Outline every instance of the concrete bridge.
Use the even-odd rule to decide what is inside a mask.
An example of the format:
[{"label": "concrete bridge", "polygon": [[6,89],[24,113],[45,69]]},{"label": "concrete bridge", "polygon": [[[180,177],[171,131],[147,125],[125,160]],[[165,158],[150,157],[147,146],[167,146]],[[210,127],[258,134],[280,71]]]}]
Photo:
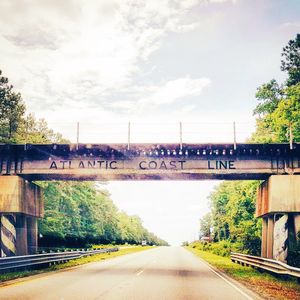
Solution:
[{"label": "concrete bridge", "polygon": [[143,144],[59,144],[39,145],[35,144],[17,145],[0,145],[0,203],[1,225],[1,246],[2,256],[17,255],[32,253],[37,249],[37,218],[43,216],[43,204],[40,189],[30,181],[57,180],[201,180],[210,179],[233,180],[249,180],[253,179],[264,180],[258,192],[257,203],[257,217],[263,217],[262,248],[262,256],[285,261],[288,253],[288,242],[296,238],[296,234],[300,229],[300,163],[300,143],[291,144]]},{"label": "concrete bridge", "polygon": [[239,144],[235,146],[231,144],[141,144],[97,144],[33,145],[0,145],[0,175],[17,175],[30,181],[35,180],[179,180],[226,179],[230,180],[257,179],[267,179],[270,175],[289,174],[300,174],[300,144],[294,144],[291,150],[289,144]]}]

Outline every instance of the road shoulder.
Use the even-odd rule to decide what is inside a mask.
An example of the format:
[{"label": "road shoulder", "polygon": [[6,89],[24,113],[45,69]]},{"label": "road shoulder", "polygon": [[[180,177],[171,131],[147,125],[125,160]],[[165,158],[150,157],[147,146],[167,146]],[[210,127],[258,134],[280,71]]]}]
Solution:
[{"label": "road shoulder", "polygon": [[245,267],[231,262],[230,258],[220,256],[204,251],[190,247],[186,247],[187,250],[191,252],[215,270],[221,273],[224,277],[237,283],[251,291],[261,299],[300,299],[300,288],[298,284],[292,280],[281,278],[277,278],[269,274],[260,272],[250,267]]}]

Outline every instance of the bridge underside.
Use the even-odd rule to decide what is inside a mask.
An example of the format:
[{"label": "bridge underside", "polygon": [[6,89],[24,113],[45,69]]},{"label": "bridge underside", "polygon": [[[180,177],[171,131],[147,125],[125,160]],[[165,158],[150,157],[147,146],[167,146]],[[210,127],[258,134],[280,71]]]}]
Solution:
[{"label": "bridge underside", "polygon": [[159,180],[170,181],[183,181],[190,180],[188,181],[209,180],[266,180],[272,174],[268,173],[250,174],[249,173],[241,174],[235,174],[229,173],[225,174],[203,173],[183,173],[165,173],[161,174],[147,171],[147,174],[139,174],[138,172],[134,172],[134,174],[128,174],[131,172],[127,172],[123,174],[90,174],[86,173],[82,174],[75,173],[69,174],[26,174],[18,175],[22,178],[29,181],[155,181]]}]

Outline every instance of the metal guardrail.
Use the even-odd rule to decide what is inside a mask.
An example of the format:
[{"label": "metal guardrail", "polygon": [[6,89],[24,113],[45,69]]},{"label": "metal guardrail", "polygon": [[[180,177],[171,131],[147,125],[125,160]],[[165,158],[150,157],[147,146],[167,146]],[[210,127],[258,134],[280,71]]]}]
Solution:
[{"label": "metal guardrail", "polygon": [[256,267],[260,269],[266,270],[270,272],[282,275],[286,275],[293,276],[298,278],[299,281],[300,277],[300,268],[293,267],[286,264],[277,260],[260,257],[243,254],[237,253],[231,253],[231,260],[234,262],[244,265]]},{"label": "metal guardrail", "polygon": [[90,250],[85,250],[62,252],[56,252],[40,254],[32,255],[20,256],[4,257],[0,258],[0,272],[2,273],[21,268],[36,266],[51,265],[49,264],[54,263],[65,262],[70,260],[101,253],[115,252],[119,250],[118,248],[104,248],[106,249]]}]

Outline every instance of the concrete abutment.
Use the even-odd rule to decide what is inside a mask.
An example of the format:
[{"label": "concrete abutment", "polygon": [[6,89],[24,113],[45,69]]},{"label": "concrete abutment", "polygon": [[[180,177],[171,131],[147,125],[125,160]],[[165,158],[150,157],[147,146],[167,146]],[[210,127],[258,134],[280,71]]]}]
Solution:
[{"label": "concrete abutment", "polygon": [[37,227],[37,218],[42,217],[43,215],[43,202],[41,190],[38,186],[27,181],[17,176],[0,176],[0,200],[1,230],[0,238],[1,244],[1,257],[32,254],[36,253],[37,247],[38,232]]},{"label": "concrete abutment", "polygon": [[286,263],[293,247],[297,240],[300,229],[300,175],[272,175],[260,185],[258,192],[256,211],[256,216],[262,218],[262,233],[261,256],[266,258],[275,259]]}]

